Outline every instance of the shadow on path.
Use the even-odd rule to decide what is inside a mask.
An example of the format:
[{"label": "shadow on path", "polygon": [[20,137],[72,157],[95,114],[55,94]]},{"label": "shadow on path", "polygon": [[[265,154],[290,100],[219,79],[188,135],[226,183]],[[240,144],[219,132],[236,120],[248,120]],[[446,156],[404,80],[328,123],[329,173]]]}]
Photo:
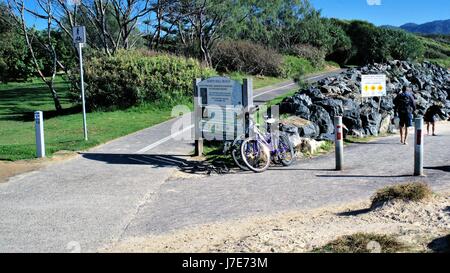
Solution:
[{"label": "shadow on path", "polygon": [[424,167],[424,169],[437,170],[446,172],[450,172],[450,166],[437,166],[435,167]]},{"label": "shadow on path", "polygon": [[441,237],[435,239],[426,246],[434,252],[443,253],[450,253],[450,235],[445,236]]},{"label": "shadow on path", "polygon": [[230,171],[229,167],[223,162],[217,161],[214,162],[186,160],[190,156],[182,155],[152,154],[122,154],[100,153],[79,153],[85,158],[91,160],[104,162],[108,164],[129,165],[148,165],[154,168],[177,167],[180,171],[193,174],[210,174],[213,172],[220,174],[225,174]]},{"label": "shadow on path", "polygon": [[369,213],[372,210],[369,208],[364,208],[366,209],[361,209],[357,210],[349,211],[338,213],[335,215],[342,216],[357,216],[363,214]]},{"label": "shadow on path", "polygon": [[413,175],[316,175],[317,177],[334,178],[398,178],[409,177],[413,177]]}]

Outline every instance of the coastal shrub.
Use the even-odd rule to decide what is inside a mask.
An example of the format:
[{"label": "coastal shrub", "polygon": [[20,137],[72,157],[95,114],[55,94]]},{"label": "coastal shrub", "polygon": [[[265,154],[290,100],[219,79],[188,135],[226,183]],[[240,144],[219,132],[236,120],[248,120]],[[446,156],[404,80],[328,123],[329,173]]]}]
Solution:
[{"label": "coastal shrub", "polygon": [[247,41],[227,41],[220,41],[213,49],[212,58],[213,67],[220,72],[232,72],[237,71],[252,75],[259,75],[279,77],[282,73],[283,57],[276,51],[258,44]]},{"label": "coastal shrub", "polygon": [[412,182],[414,183],[409,183],[391,186],[383,188],[377,191],[372,198],[372,208],[383,204],[389,201],[395,200],[412,201],[419,201],[427,198],[431,196],[432,192],[428,185],[424,183],[418,182]]},{"label": "coastal shrub", "polygon": [[337,238],[339,239],[334,240],[319,248],[313,250],[314,252],[325,253],[369,253],[374,250],[371,247],[371,242],[376,243],[380,247],[379,251],[383,253],[395,253],[404,250],[406,250],[406,246],[400,242],[394,237],[389,235],[383,235],[368,233],[355,233],[357,234],[348,235]]},{"label": "coastal shrub", "polygon": [[[158,101],[161,102],[174,103],[184,99],[189,96],[192,96],[192,83],[194,78],[205,76],[211,76],[216,73],[211,69],[203,68],[197,60],[167,55],[146,54],[141,51],[122,51],[113,56],[97,55],[85,60],[85,68],[86,102],[90,109],[109,108],[125,108],[145,103]],[[78,81],[74,80],[72,84],[72,98],[79,99]]]}]

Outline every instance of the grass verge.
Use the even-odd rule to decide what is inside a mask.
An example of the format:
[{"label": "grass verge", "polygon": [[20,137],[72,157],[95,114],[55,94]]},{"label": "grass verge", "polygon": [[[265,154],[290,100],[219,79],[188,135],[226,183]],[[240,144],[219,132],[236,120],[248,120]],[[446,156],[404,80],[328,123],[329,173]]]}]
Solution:
[{"label": "grass verge", "polygon": [[381,235],[369,233],[355,233],[357,234],[343,236],[319,248],[314,249],[313,252],[324,253],[369,253],[373,252],[390,253],[394,253],[402,251],[406,251],[407,247],[392,236],[388,235]]},{"label": "grass verge", "polygon": [[427,184],[419,182],[415,182],[411,183],[407,183],[383,188],[377,191],[372,198],[372,208],[379,206],[387,202],[395,200],[412,201],[420,201],[429,198],[432,194],[431,190]]},{"label": "grass verge", "polygon": [[[161,102],[155,102],[124,110],[91,112],[87,114],[87,121],[89,140],[84,142],[83,137],[81,107],[71,103],[68,96],[69,84],[61,77],[57,77],[55,86],[60,98],[64,110],[62,114],[57,114],[54,108],[54,104],[47,87],[38,78],[27,82],[0,84],[0,160],[12,161],[26,159],[31,159],[35,157],[35,141],[33,112],[39,110],[44,112],[45,127],[46,154],[50,156],[59,150],[77,151],[87,149],[114,139],[163,122],[171,118],[172,106]],[[254,77],[254,89],[286,81],[286,79],[267,77]],[[229,76],[240,81],[248,75],[234,73]],[[178,103],[186,105],[192,109],[192,99],[187,99]]]}]

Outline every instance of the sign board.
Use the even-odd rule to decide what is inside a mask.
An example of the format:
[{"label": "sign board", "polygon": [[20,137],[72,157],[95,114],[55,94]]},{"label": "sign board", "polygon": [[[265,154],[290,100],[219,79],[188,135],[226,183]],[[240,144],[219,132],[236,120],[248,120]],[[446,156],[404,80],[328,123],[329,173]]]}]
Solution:
[{"label": "sign board", "polygon": [[240,83],[225,77],[212,77],[197,83],[196,87],[198,96],[196,101],[198,106],[201,110],[200,115],[197,119],[196,125],[202,138],[210,140],[233,140],[239,135],[244,133],[244,108],[251,104],[252,93],[249,87],[246,88]]},{"label": "sign board", "polygon": [[386,75],[382,74],[378,74],[380,75],[362,75],[361,78],[361,95],[362,97],[366,97],[385,96],[386,94]]},{"label": "sign board", "polygon": [[86,31],[85,26],[74,26],[72,30],[73,42],[75,44],[82,44],[86,43]]}]

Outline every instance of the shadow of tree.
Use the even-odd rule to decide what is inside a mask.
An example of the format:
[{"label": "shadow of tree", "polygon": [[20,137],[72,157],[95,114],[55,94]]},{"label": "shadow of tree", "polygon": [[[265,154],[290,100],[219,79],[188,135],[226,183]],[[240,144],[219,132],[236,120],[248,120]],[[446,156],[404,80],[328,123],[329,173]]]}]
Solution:
[{"label": "shadow of tree", "polygon": [[188,160],[190,156],[182,155],[150,154],[121,154],[99,153],[80,153],[83,157],[90,160],[101,161],[109,164],[132,165],[148,165],[154,168],[177,167],[180,171],[191,174],[205,174],[209,175],[213,173],[222,174],[226,174],[230,172],[230,168],[228,164],[222,161],[211,161],[213,162]]},{"label": "shadow of tree", "polygon": [[[0,117],[0,120],[4,120],[19,121],[26,122],[33,121],[34,119],[34,111],[31,111],[27,108],[15,107],[8,109],[14,113],[15,114],[9,115],[4,115]],[[73,106],[68,108],[64,108],[62,111],[58,112],[55,110],[43,111],[43,116],[45,120],[46,120],[59,116],[71,115],[74,114],[81,113],[82,109],[80,105],[75,105]]]}]

